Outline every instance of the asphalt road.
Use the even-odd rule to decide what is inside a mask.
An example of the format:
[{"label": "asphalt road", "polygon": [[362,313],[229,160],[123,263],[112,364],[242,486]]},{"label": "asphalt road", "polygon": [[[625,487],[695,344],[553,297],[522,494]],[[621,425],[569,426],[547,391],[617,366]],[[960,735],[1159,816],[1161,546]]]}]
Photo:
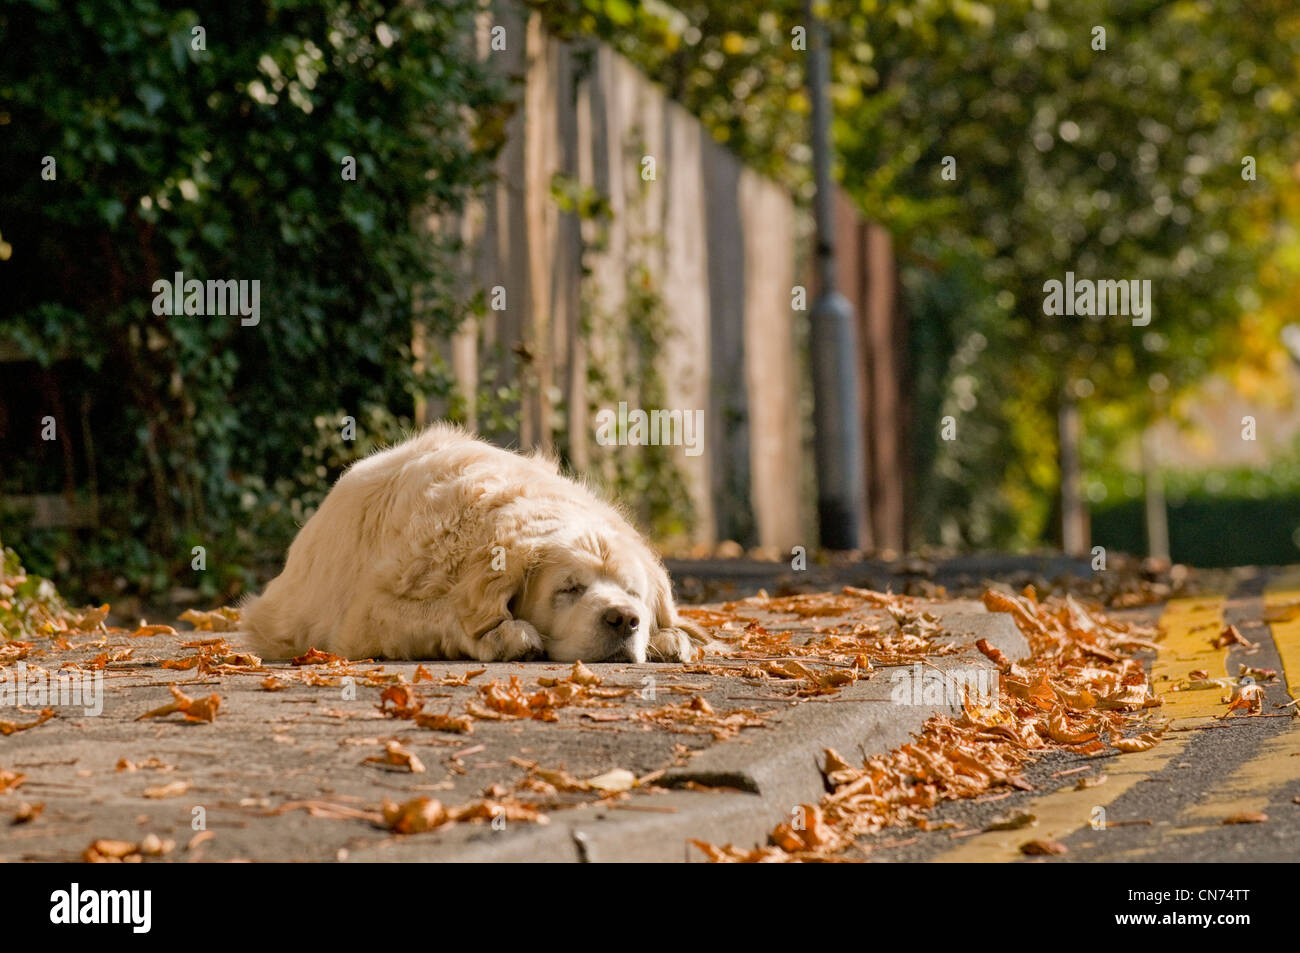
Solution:
[{"label": "asphalt road", "polygon": [[[1051,752],[1024,773],[1034,790],[997,793],[977,800],[943,804],[934,814],[936,824],[950,823],[946,829],[923,831],[888,830],[859,841],[871,861],[1071,863],[1076,862],[1287,862],[1300,860],[1300,722],[1290,714],[1284,674],[1291,678],[1293,694],[1300,679],[1300,622],[1266,622],[1266,604],[1279,616],[1281,606],[1300,601],[1300,576],[1292,570],[1265,570],[1236,576],[1222,592],[1116,614],[1160,625],[1166,630],[1160,649],[1146,660],[1156,673],[1156,689],[1167,697],[1162,716],[1173,718],[1165,740],[1147,753],[1087,757]],[[1160,676],[1201,667],[1213,677],[1238,674],[1240,664],[1277,671],[1277,679],[1265,682],[1264,717],[1224,716],[1226,690],[1169,691],[1176,680]],[[1256,646],[1214,650],[1208,640],[1229,622]],[[1065,846],[1065,854],[1025,857],[1021,844],[1043,838]],[[1017,821],[1026,825],[1014,830],[987,830],[993,824]],[[1078,781],[1104,776],[1104,782],[1079,790]]]}]

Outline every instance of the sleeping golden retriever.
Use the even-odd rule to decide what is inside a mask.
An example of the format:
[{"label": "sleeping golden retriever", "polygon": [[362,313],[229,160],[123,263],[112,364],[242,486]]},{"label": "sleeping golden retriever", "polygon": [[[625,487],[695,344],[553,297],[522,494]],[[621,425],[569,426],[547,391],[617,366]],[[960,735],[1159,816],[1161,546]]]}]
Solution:
[{"label": "sleeping golden retriever", "polygon": [[547,657],[553,660],[689,660],[704,641],[703,632],[678,618],[667,573],[653,551],[619,511],[559,472],[555,463],[541,456],[524,456],[494,447],[451,425],[439,424],[396,446],[357,462],[342,476],[291,544],[283,572],[243,609],[243,620],[255,650],[267,658],[288,658],[313,647],[350,658],[517,660]]}]

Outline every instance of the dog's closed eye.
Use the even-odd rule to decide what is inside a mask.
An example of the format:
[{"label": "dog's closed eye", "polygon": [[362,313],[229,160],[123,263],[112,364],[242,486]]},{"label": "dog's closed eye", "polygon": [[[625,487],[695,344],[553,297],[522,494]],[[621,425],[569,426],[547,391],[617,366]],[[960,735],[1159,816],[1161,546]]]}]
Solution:
[{"label": "dog's closed eye", "polygon": [[565,585],[558,590],[558,594],[572,597],[576,597],[582,595],[588,587],[584,584],[571,580],[563,584]]}]

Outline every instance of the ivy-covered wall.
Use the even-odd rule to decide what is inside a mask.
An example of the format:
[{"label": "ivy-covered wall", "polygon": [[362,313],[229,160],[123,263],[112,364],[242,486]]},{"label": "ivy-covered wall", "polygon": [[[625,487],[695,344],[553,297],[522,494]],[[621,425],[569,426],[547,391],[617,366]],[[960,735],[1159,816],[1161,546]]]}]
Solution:
[{"label": "ivy-covered wall", "polygon": [[[227,592],[249,583],[274,560],[343,460],[411,421],[417,394],[447,393],[450,376],[431,363],[418,376],[411,352],[413,319],[445,336],[463,315],[465,290],[448,265],[449,239],[425,228],[414,210],[446,214],[484,182],[502,138],[510,84],[473,54],[477,0],[440,0],[435,4],[277,0],[172,4],[151,0],[22,1],[0,7],[0,34],[8,38],[0,62],[0,286],[0,354],[0,528],[34,571],[73,577],[89,592],[177,584]],[[12,506],[14,495],[65,493],[95,499],[97,529],[29,531]],[[174,314],[158,313],[156,281],[231,281],[257,296],[257,313],[222,314],[204,294]],[[355,418],[361,442],[340,441],[340,417]]]}]

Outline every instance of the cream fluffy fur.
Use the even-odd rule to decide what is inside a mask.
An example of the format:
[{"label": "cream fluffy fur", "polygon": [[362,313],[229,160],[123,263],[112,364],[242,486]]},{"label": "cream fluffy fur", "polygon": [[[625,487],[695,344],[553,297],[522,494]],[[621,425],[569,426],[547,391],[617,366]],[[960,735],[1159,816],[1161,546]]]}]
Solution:
[{"label": "cream fluffy fur", "polygon": [[545,657],[557,660],[684,660],[692,657],[704,634],[677,616],[666,571],[651,549],[620,512],[579,484],[561,475],[555,463],[541,456],[522,456],[490,445],[453,426],[439,424],[402,443],[351,466],[292,542],[283,572],[243,609],[243,619],[255,650],[268,658],[287,658],[313,647],[350,658],[366,657],[500,660]]}]

